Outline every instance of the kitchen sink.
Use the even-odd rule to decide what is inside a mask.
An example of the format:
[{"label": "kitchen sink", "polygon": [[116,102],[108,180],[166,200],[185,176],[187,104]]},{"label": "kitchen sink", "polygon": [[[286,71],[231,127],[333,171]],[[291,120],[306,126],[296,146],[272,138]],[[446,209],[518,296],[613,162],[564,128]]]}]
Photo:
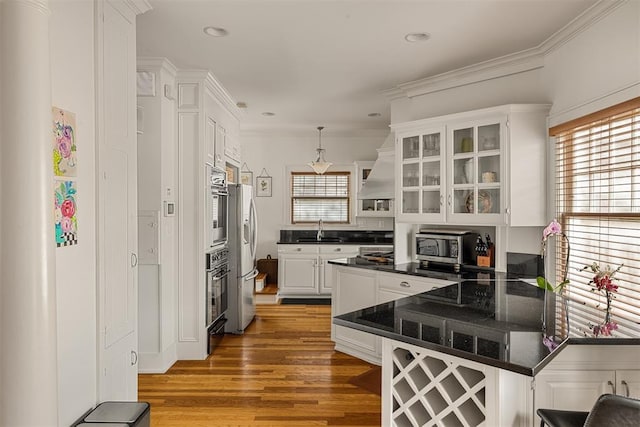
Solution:
[{"label": "kitchen sink", "polygon": [[326,237],[319,240],[315,238],[299,238],[295,241],[298,243],[340,243],[343,241],[341,238],[331,237]]}]

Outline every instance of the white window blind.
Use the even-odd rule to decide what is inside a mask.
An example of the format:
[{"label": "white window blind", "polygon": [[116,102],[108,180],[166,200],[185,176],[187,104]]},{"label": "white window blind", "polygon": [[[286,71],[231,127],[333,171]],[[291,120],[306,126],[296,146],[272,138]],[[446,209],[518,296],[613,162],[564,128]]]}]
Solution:
[{"label": "white window blind", "polygon": [[[565,267],[566,247],[559,238],[556,250],[557,282],[561,280],[562,272],[566,267],[570,283],[568,287],[571,315],[569,335],[592,336],[592,326],[602,322],[607,301],[604,292],[595,292],[590,281],[593,277],[591,270],[579,271],[585,266],[596,262],[602,267],[624,265],[615,276],[615,282],[619,287],[612,303],[612,320],[620,326],[614,336],[627,337],[640,336],[640,97],[606,110],[551,129],[550,134],[556,137],[556,194],[557,217],[570,241],[569,265]],[[556,319],[563,326],[562,315]]]},{"label": "white window blind", "polygon": [[348,223],[350,215],[350,172],[331,172],[320,175],[314,173],[292,172],[291,177],[291,223],[300,223],[317,222],[321,219],[327,223]]}]

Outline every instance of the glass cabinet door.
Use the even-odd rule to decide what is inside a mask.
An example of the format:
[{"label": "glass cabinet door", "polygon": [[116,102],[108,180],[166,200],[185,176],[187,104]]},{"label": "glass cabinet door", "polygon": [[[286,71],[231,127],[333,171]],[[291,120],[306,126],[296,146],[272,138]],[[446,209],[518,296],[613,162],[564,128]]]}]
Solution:
[{"label": "glass cabinet door", "polygon": [[439,130],[431,132],[422,132],[412,135],[401,137],[400,144],[401,161],[400,170],[401,204],[399,213],[408,215],[417,214],[424,220],[424,214],[433,214],[439,216],[443,213],[442,208],[443,197],[442,186],[444,182],[443,175],[444,132]]},{"label": "glass cabinet door", "polygon": [[461,219],[468,216],[475,216],[474,221],[482,217],[489,219],[489,214],[501,214],[501,181],[502,169],[501,136],[503,121],[494,121],[473,123],[453,129],[450,134],[451,140],[451,157],[448,162],[452,167],[449,173],[450,189],[448,204],[450,213]]}]

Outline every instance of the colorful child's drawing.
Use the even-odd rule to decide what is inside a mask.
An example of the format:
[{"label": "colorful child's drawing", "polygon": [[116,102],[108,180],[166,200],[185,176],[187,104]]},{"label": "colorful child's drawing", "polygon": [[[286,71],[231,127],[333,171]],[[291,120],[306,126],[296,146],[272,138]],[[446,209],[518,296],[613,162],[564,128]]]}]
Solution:
[{"label": "colorful child's drawing", "polygon": [[77,175],[76,169],[77,161],[75,130],[76,126],[75,121],[75,114],[56,107],[52,107],[53,121],[53,162],[54,176],[73,177]]},{"label": "colorful child's drawing", "polygon": [[54,180],[54,201],[55,233],[56,246],[59,247],[75,245],[78,243],[77,238],[77,196],[76,183],[72,181],[58,181]]}]

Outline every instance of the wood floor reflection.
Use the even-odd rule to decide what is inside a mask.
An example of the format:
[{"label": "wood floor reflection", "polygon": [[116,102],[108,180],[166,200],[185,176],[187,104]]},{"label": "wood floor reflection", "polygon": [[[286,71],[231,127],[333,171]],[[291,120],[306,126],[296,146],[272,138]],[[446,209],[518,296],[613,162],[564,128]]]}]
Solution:
[{"label": "wood floor reflection", "polygon": [[203,361],[178,361],[165,375],[139,374],[139,400],[151,402],[152,427],[199,426],[380,426],[380,395],[348,382],[369,371],[374,365],[333,350],[333,343],[330,339],[330,306],[290,305],[258,305],[256,319],[241,336],[225,335],[220,345],[208,359]]}]

